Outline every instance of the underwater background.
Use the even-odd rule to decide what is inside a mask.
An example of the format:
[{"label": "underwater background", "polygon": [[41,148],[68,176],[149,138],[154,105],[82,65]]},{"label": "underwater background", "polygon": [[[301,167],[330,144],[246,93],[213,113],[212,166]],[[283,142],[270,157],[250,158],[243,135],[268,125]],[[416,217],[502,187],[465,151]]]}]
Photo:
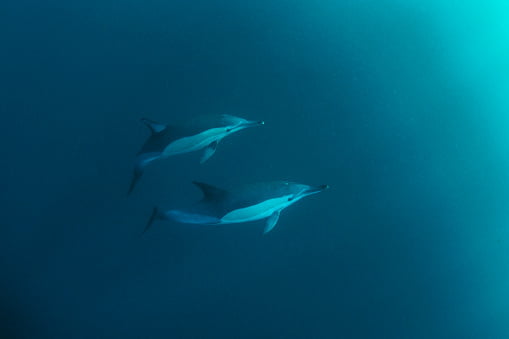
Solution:
[{"label": "underwater background", "polygon": [[[509,338],[509,1],[338,0],[334,1],[135,0],[43,1],[7,0],[0,3],[0,106],[1,118],[0,337],[10,338]],[[263,236],[263,222],[215,227],[203,227],[160,222],[140,236],[154,206],[182,206],[200,199],[200,192],[190,183],[195,179],[222,187],[278,179],[314,184],[329,184],[332,188],[286,209],[274,231]],[[133,195],[126,196],[136,153],[150,132],[139,121],[142,116],[166,123],[183,117],[224,113],[267,122],[263,127],[243,131],[224,140],[210,161],[200,166],[198,153],[174,157],[149,167]]]}]

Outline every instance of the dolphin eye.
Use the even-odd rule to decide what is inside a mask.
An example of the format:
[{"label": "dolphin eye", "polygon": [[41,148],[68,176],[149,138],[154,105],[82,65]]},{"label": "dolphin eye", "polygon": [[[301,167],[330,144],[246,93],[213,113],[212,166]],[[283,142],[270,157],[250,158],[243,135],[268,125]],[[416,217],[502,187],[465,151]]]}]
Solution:
[{"label": "dolphin eye", "polygon": [[289,202],[293,200],[293,197],[290,197],[286,200]]},{"label": "dolphin eye", "polygon": [[228,133],[232,131],[232,128],[226,128],[226,132]]}]

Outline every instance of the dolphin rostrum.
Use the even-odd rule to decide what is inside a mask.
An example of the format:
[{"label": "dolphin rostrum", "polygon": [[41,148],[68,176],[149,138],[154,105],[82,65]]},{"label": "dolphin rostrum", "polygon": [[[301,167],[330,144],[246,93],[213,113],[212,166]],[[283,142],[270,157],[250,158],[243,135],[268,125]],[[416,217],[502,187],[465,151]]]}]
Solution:
[{"label": "dolphin rostrum", "polygon": [[235,116],[223,114],[224,115],[203,116],[182,124],[173,126],[163,124],[143,118],[142,121],[150,130],[151,134],[142,147],[136,157],[134,173],[128,193],[131,193],[143,173],[145,167],[154,160],[161,159],[176,155],[205,149],[200,162],[203,163],[209,159],[215,152],[218,144],[223,138],[231,134],[246,128],[263,125],[264,121],[251,121]]},{"label": "dolphin rostrum", "polygon": [[285,181],[276,181],[244,186],[233,190],[225,190],[205,183],[193,182],[203,192],[203,199],[190,208],[184,210],[174,209],[164,211],[154,208],[152,215],[146,226],[145,231],[149,229],[155,219],[172,220],[182,223],[211,225],[241,223],[257,220],[266,219],[264,234],[270,232],[277,223],[282,210],[307,196],[321,192],[329,187],[328,185],[312,186]]}]

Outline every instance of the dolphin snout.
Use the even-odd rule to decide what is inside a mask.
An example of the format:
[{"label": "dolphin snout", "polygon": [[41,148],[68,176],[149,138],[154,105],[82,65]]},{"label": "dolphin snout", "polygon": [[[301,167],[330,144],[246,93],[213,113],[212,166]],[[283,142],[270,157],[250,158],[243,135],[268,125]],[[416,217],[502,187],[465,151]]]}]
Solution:
[{"label": "dolphin snout", "polygon": [[243,126],[248,127],[254,127],[263,125],[266,123],[262,120],[258,121],[249,121]]},{"label": "dolphin snout", "polygon": [[305,192],[305,194],[313,194],[321,192],[329,188],[330,186],[325,184],[324,185],[314,186],[308,188]]}]

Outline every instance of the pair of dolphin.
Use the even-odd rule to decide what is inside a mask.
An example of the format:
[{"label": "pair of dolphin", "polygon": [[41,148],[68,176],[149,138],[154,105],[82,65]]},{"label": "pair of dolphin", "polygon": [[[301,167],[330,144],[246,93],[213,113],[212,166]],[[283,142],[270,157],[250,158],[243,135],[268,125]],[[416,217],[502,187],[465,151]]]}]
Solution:
[{"label": "pair of dolphin", "polygon": [[[173,220],[181,223],[211,225],[241,223],[266,219],[264,233],[271,231],[277,223],[282,210],[305,197],[326,190],[328,185],[311,186],[285,181],[275,181],[243,186],[232,190],[226,190],[204,183],[194,182],[201,190],[203,194],[203,199],[194,205],[184,210],[175,209],[164,211],[155,208],[144,231],[148,230],[156,219]],[[200,163],[207,161],[215,152],[218,144],[222,139],[231,134],[246,128],[263,125],[264,121],[252,121],[229,115],[201,117],[187,123],[177,126],[164,125],[147,119],[142,119],[152,133],[138,154],[136,160],[133,178],[128,193],[131,193],[142,175],[145,167],[151,162],[179,154],[187,153],[204,149]]]}]

